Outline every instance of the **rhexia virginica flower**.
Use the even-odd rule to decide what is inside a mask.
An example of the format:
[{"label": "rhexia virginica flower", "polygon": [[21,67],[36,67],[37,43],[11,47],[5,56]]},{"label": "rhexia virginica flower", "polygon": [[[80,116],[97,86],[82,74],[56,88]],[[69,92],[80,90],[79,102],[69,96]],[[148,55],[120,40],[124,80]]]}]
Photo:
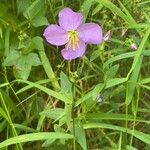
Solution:
[{"label": "rhexia virginica flower", "polygon": [[61,52],[62,56],[67,60],[75,59],[84,55],[86,50],[86,44],[99,44],[101,43],[103,38],[102,34],[102,30],[100,26],[98,24],[94,23],[83,23],[83,15],[80,13],[75,12],[71,9],[67,7],[66,7],[59,12],[59,25],[55,24],[51,24],[47,26],[47,27],[44,31],[44,36],[49,43],[58,46],[65,45],[65,47]]}]

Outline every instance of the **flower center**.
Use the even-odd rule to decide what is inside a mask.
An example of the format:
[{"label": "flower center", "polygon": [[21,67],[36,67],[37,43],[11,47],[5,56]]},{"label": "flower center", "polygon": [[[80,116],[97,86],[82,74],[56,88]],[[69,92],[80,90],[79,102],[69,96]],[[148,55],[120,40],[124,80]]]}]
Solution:
[{"label": "flower center", "polygon": [[68,36],[69,42],[68,40],[67,48],[73,48],[74,51],[78,45],[79,40],[78,36],[78,32],[75,30],[71,30],[69,31],[68,32]]}]

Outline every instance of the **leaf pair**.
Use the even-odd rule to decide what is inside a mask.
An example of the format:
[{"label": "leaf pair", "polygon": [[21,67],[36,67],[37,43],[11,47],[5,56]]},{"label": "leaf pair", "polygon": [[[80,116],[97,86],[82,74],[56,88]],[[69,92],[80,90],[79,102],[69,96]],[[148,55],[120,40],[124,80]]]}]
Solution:
[{"label": "leaf pair", "polygon": [[13,66],[13,71],[16,78],[20,79],[27,80],[27,78],[28,78],[31,71],[32,66],[36,66],[41,65],[40,59],[39,58],[37,54],[35,53],[30,53],[25,55],[21,53],[17,50],[12,50],[5,60],[3,64],[5,66]]}]

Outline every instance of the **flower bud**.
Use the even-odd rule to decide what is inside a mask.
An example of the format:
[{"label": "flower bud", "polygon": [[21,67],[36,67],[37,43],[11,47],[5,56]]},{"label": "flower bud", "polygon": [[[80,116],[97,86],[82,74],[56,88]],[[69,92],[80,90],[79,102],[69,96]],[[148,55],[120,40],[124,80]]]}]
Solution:
[{"label": "flower bud", "polygon": [[136,43],[132,43],[130,46],[131,49],[136,50],[138,49],[136,48],[138,48]]},{"label": "flower bud", "polygon": [[110,39],[111,31],[110,30],[105,34],[103,39],[105,40],[103,41],[108,41]]}]

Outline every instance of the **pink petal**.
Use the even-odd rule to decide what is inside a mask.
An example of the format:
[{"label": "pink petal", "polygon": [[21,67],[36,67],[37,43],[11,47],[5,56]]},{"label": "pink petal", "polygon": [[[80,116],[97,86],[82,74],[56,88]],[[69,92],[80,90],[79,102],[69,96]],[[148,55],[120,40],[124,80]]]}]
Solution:
[{"label": "pink petal", "polygon": [[79,57],[82,57],[84,55],[86,48],[86,44],[81,40],[80,39],[78,45],[74,51],[73,48],[67,48],[67,44],[66,46],[61,52],[61,53],[64,58],[64,59],[69,60],[75,59]]},{"label": "pink petal", "polygon": [[68,36],[67,32],[60,27],[61,26],[55,25],[50,25],[44,30],[44,34],[43,34],[47,41],[51,44],[59,46],[62,45],[66,44],[68,41]]},{"label": "pink petal", "polygon": [[101,27],[97,24],[93,23],[87,23],[82,25],[77,29],[79,34],[79,38],[80,38],[85,42],[91,44],[99,44],[101,43],[103,38],[102,35],[102,31]]},{"label": "pink petal", "polygon": [[83,17],[81,13],[77,13],[73,11],[71,11],[73,10],[69,8],[66,8],[62,9],[59,13],[59,25],[64,29],[68,31],[70,30],[77,29],[77,27],[79,27],[82,23],[82,21]]}]

